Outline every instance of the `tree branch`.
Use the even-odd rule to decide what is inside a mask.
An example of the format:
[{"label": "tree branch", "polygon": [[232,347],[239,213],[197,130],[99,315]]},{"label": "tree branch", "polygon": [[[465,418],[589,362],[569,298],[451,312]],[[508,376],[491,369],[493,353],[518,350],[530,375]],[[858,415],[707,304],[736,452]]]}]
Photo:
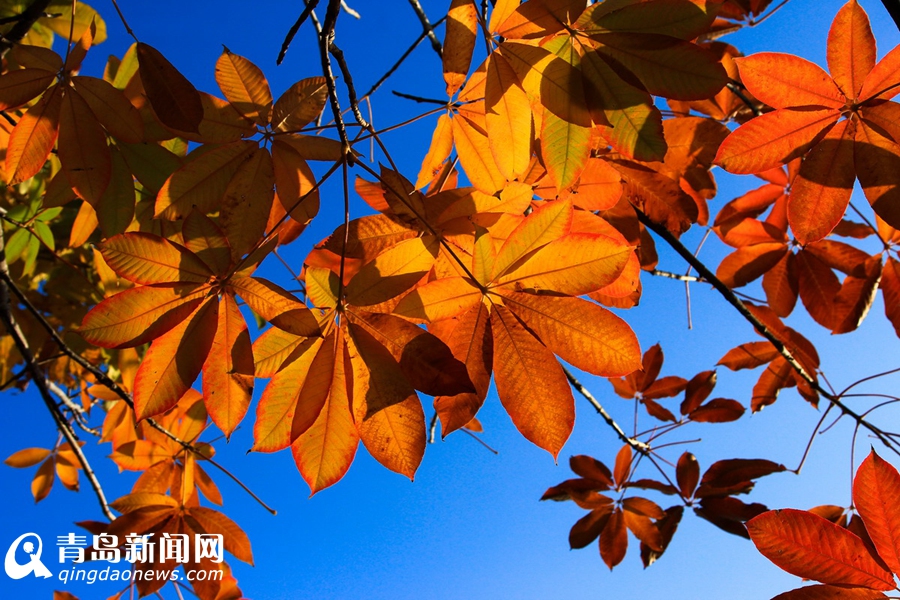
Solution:
[{"label": "tree branch", "polygon": [[432,47],[438,56],[442,58],[442,47],[441,43],[437,38],[434,32],[434,27],[430,22],[419,1],[420,0],[409,0],[411,6],[422,24],[424,32],[431,42]]},{"label": "tree branch", "polygon": [[18,16],[16,23],[7,34],[0,36],[0,58],[3,58],[15,44],[21,41],[30,30],[37,20],[44,16],[46,10],[50,4],[50,0],[36,0]]},{"label": "tree branch", "polygon": [[101,485],[79,444],[77,437],[52,397],[48,381],[35,360],[26,338],[14,317],[11,310],[8,281],[9,276],[5,253],[5,242],[2,230],[0,228],[0,272],[3,276],[0,280],[0,318],[16,346],[25,363],[26,369],[39,392],[58,429],[69,444],[96,495],[103,514],[111,521],[116,519],[110,509]]},{"label": "tree branch", "polygon": [[583,384],[581,384],[567,368],[563,367],[563,371],[573,388],[577,391],[594,407],[597,412],[607,423],[614,431],[620,439],[641,454],[649,454],[651,447],[647,444],[627,435],[600,403]]},{"label": "tree branch", "polygon": [[735,294],[665,227],[654,222],[644,213],[635,206],[635,211],[640,222],[660,237],[694,268],[703,279],[711,284],[729,304],[733,306],[764,338],[770,342],[798,375],[817,393],[842,411],[842,414],[850,417],[856,421],[858,425],[866,428],[887,447],[900,454],[894,442],[879,428],[870,423],[843,403],[839,397],[824,389],[796,358],[791,351],[768,327],[759,320]]}]

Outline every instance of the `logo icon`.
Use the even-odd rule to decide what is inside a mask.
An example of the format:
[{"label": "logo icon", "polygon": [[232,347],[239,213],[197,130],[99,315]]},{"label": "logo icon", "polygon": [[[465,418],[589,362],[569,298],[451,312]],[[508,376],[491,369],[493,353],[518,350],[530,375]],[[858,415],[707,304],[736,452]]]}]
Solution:
[{"label": "logo icon", "polygon": [[[42,540],[37,534],[29,532],[21,535],[12,543],[7,552],[5,557],[4,566],[6,572],[9,577],[17,580],[25,577],[31,573],[36,577],[45,578],[49,578],[53,575],[40,560],[42,549]],[[30,558],[25,564],[20,564],[17,560],[16,553],[20,545],[24,551]],[[35,542],[28,540],[23,542],[24,538],[35,537],[37,545],[35,550]]]}]

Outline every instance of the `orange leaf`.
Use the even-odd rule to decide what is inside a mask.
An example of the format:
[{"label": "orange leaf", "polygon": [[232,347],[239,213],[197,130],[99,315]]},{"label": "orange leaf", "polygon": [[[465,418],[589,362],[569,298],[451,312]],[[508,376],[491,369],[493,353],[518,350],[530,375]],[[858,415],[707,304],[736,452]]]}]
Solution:
[{"label": "orange leaf", "polygon": [[[260,165],[266,171],[259,174],[264,176],[257,193],[269,193],[272,182],[268,170],[273,170],[275,187],[283,210],[290,213],[292,218],[301,223],[306,223],[317,214],[319,207],[319,195],[315,177],[307,163],[292,145],[277,139],[273,144],[271,164],[267,157],[260,155],[260,160],[266,162]],[[263,154],[267,154],[264,150],[260,150]]]},{"label": "orange leaf", "polygon": [[467,373],[476,390],[474,394],[470,393],[436,397],[434,403],[435,410],[440,418],[443,437],[469,423],[482,405],[487,393],[491,378],[492,362],[492,342],[488,311],[482,302],[452,321],[445,321],[441,326],[433,328],[434,333],[440,336],[446,343],[456,358],[465,363]]},{"label": "orange leaf", "polygon": [[113,236],[98,246],[106,263],[120,276],[138,284],[153,284],[179,281],[201,283],[209,281],[214,274],[209,268],[197,255],[180,245],[153,234],[138,232],[132,232]]},{"label": "orange leaf", "polygon": [[299,130],[317,118],[322,111],[327,100],[327,92],[326,81],[324,77],[314,77],[298,81],[282,94],[274,104],[271,121],[273,130],[285,132]]},{"label": "orange leaf", "polygon": [[5,72],[0,83],[0,111],[18,107],[26,103],[40,94],[54,81],[57,73],[38,68],[27,68]]},{"label": "orange leaf", "polygon": [[78,331],[89,343],[106,348],[122,348],[142,345],[166,333],[193,313],[210,291],[209,286],[198,284],[169,285],[139,287],[126,290],[104,300],[93,308],[85,317]]},{"label": "orange leaf", "polygon": [[574,399],[562,369],[551,352],[533,337],[507,308],[495,304],[492,309],[491,324],[494,351],[493,366],[495,381],[501,402],[517,428],[524,437],[552,454],[556,458],[572,430],[574,423]]},{"label": "orange leaf", "polygon": [[882,258],[880,254],[871,257],[865,261],[863,276],[848,276],[841,285],[841,289],[835,297],[835,326],[831,333],[845,333],[856,330],[865,318],[874,300],[882,275]]},{"label": "orange leaf", "polygon": [[637,339],[630,327],[621,319],[609,311],[593,303],[576,298],[545,296],[541,297],[523,293],[516,292],[504,295],[504,304],[529,327],[546,346],[561,358],[580,369],[596,375],[608,377],[626,375],[641,367],[641,354]]},{"label": "orange leaf", "polygon": [[719,147],[715,162],[728,171],[736,174],[759,173],[786,163],[804,154],[810,145],[840,117],[839,111],[832,109],[818,109],[802,110],[780,109],[773,112],[764,114],[749,121],[730,134]]},{"label": "orange leaf", "polygon": [[36,174],[44,164],[57,139],[60,114],[62,102],[58,84],[47,90],[38,102],[30,108],[20,119],[10,134],[6,152],[5,171],[7,184],[12,185],[27,180]]},{"label": "orange leaf", "polygon": [[184,217],[194,208],[205,213],[213,212],[218,209],[226,192],[228,185],[239,166],[252,157],[257,148],[255,143],[240,141],[223,145],[202,154],[176,171],[167,179],[157,195],[154,216],[172,220]]},{"label": "orange leaf", "polygon": [[584,5],[578,0],[532,0],[531,2],[523,3],[510,12],[509,6],[503,11],[498,11],[507,17],[501,21],[499,16],[491,19],[492,31],[496,28],[496,33],[507,39],[519,39],[541,37],[559,31],[565,23],[573,23],[584,10]]},{"label": "orange leaf", "polygon": [[[805,106],[825,107],[837,109],[844,107],[845,98],[831,77],[817,65],[795,55],[765,52],[742,58],[734,59],[739,69],[742,82],[753,96],[776,109]],[[842,48],[842,52],[846,53],[848,49]]]},{"label": "orange leaf", "polygon": [[51,457],[41,464],[34,476],[31,483],[31,491],[36,503],[44,499],[50,493],[54,480],[54,459]]},{"label": "orange leaf", "polygon": [[452,97],[465,81],[471,61],[476,39],[478,19],[478,12],[473,0],[453,0],[447,13],[446,32],[442,55],[443,71],[448,97]]},{"label": "orange leaf", "polygon": [[178,130],[190,132],[197,132],[203,116],[203,108],[199,94],[192,84],[156,49],[144,43],[137,43],[137,52],[141,81],[153,110],[163,124]]},{"label": "orange leaf", "polygon": [[278,286],[261,278],[247,277],[240,277],[231,279],[230,284],[234,290],[247,304],[251,309],[276,327],[299,336],[312,337],[320,334],[319,326],[314,316],[307,307],[293,296]]},{"label": "orange leaf", "polygon": [[414,388],[432,396],[453,395],[475,391],[464,364],[455,358],[448,347],[434,335],[413,324],[392,315],[366,312],[358,310],[347,314],[351,320],[362,327],[390,352],[397,361],[405,377]]},{"label": "orange leaf", "polygon": [[231,250],[223,232],[215,222],[201,212],[194,210],[184,219],[182,227],[182,235],[185,245],[189,251],[193,253],[218,276],[225,276],[232,263]]},{"label": "orange leaf", "polygon": [[63,93],[59,129],[59,156],[68,180],[79,197],[89,202],[96,207],[109,183],[111,175],[111,160],[105,133],[97,121],[88,105],[74,89],[68,88]]},{"label": "orange leaf", "polygon": [[416,288],[402,299],[394,309],[393,313],[405,317],[421,321],[433,322],[454,317],[472,308],[480,303],[482,297],[482,293],[471,280],[461,277],[451,277],[433,281]]},{"label": "orange leaf", "polygon": [[440,247],[438,238],[431,236],[425,238],[415,238],[403,241],[379,255],[372,261],[363,266],[346,287],[347,299],[352,305],[363,306],[378,304],[395,297],[406,291],[422,279],[431,269]]},{"label": "orange leaf", "polygon": [[833,22],[828,36],[827,53],[828,66],[836,84],[847,98],[856,99],[866,78],[876,64],[876,46],[867,15],[857,2],[853,0],[844,5],[838,12]]},{"label": "orange leaf", "polygon": [[864,120],[857,128],[854,152],[854,162],[859,180],[867,199],[878,216],[893,227],[900,229],[900,179],[898,175],[900,164],[900,145],[886,138],[880,134]]},{"label": "orange leaf", "polygon": [[413,479],[425,450],[425,423],[423,410],[415,391],[407,381],[394,357],[366,331],[351,322],[348,326],[349,334],[346,338],[350,361],[353,371],[353,414],[360,437],[370,454],[385,467]]},{"label": "orange leaf", "polygon": [[784,243],[768,242],[743,247],[730,254],[723,259],[717,269],[716,275],[727,286],[731,288],[741,287],[758,278],[778,264],[789,251]]},{"label": "orange leaf", "polygon": [[883,273],[880,285],[883,295],[886,316],[893,326],[898,336],[900,336],[900,263],[892,257],[889,257],[883,269]]},{"label": "orange leaf", "polygon": [[859,102],[867,101],[875,98],[888,100],[900,93],[900,89],[897,85],[900,80],[900,48],[895,47],[880,60],[866,77],[858,97]]},{"label": "orange leaf", "polygon": [[91,77],[78,76],[71,79],[75,89],[88,105],[96,118],[110,134],[120,141],[128,143],[141,143],[144,138],[144,125],[139,112],[120,91],[104,80]]},{"label": "orange leaf", "polygon": [[757,367],[767,363],[781,355],[769,341],[763,342],[752,342],[744,344],[730,350],[718,361],[717,365],[721,365],[733,370],[738,370]]},{"label": "orange leaf", "polygon": [[204,400],[209,416],[228,438],[243,418],[249,406],[253,388],[254,374],[254,364],[250,338],[245,321],[233,297],[225,292],[222,296],[218,314],[218,322],[214,339],[203,367],[203,380]]},{"label": "orange leaf", "polygon": [[545,245],[518,266],[496,280],[498,285],[512,287],[556,292],[576,296],[595,291],[616,280],[628,261],[632,248],[601,234],[591,234],[571,233]]},{"label": "orange leaf", "polygon": [[[290,355],[273,375],[271,380],[265,388],[257,406],[254,428],[254,438],[253,451],[274,452],[290,446],[292,441],[291,430],[297,406],[298,397],[304,385],[312,363],[322,346],[323,338],[310,338],[297,345],[288,346],[291,350]],[[281,332],[274,327],[267,332]],[[254,345],[254,353],[256,351],[260,337]],[[286,335],[282,332],[275,335]],[[329,386],[332,379],[329,375]]]},{"label": "orange leaf", "polygon": [[273,101],[267,80],[260,69],[248,59],[232,53],[228,48],[223,47],[223,51],[216,63],[216,81],[227,99],[238,112],[262,126],[267,126],[269,119],[269,115]]},{"label": "orange leaf", "polygon": [[524,219],[519,224],[509,235],[497,254],[494,265],[495,277],[502,276],[523,257],[570,232],[573,216],[572,204],[567,201],[549,201],[541,204]]},{"label": "orange leaf", "polygon": [[218,302],[214,297],[206,301],[189,317],[155,341],[147,352],[136,374],[134,384],[134,401],[135,419],[140,420],[161,414],[173,407],[190,387],[201,371],[216,335],[217,326]]},{"label": "orange leaf", "polygon": [[791,228],[800,243],[804,245],[822,239],[832,231],[842,218],[849,202],[856,175],[854,164],[854,142],[855,122],[847,120],[839,123],[810,151],[793,182],[788,204],[788,215]]},{"label": "orange leaf", "polygon": [[600,536],[599,544],[601,557],[605,563],[611,570],[623,560],[627,550],[628,541],[624,515],[622,510],[617,507],[610,516]]},{"label": "orange leaf", "polygon": [[812,318],[821,325],[830,329],[836,326],[835,320],[834,301],[840,289],[840,283],[833,271],[814,255],[804,249],[797,254],[796,259],[800,298]]},{"label": "orange leaf", "polygon": [[353,420],[350,403],[350,391],[348,387],[346,351],[341,330],[336,335],[334,372],[327,400],[314,424],[292,444],[292,454],[300,472],[313,494],[337,482],[347,472],[354,457],[359,441],[359,435]]},{"label": "orange leaf", "polygon": [[811,585],[780,594],[771,600],[876,600],[889,598],[879,591],[863,588],[852,588],[824,585]]},{"label": "orange leaf", "polygon": [[[235,258],[239,257],[253,249],[265,232],[268,217],[274,197],[275,174],[271,155],[265,149],[255,148],[251,157],[239,166],[225,189],[224,197],[220,210],[220,223],[232,248]],[[273,148],[279,144],[275,141]]]},{"label": "orange leaf", "polygon": [[241,528],[225,515],[217,511],[208,508],[195,506],[190,508],[186,516],[187,522],[194,521],[200,526],[198,533],[222,534],[223,538],[224,548],[236,558],[248,564],[253,565],[253,560],[250,542],[247,536]]},{"label": "orange leaf", "polygon": [[895,574],[900,572],[900,513],[896,501],[900,492],[900,475],[895,468],[881,458],[873,450],[860,466],[855,477],[853,485],[853,497],[854,505],[865,523],[866,529],[879,555]]},{"label": "orange leaf", "polygon": [[51,454],[50,450],[42,448],[27,448],[14,453],[4,460],[4,464],[11,467],[18,468],[25,468],[33,466],[45,459]]},{"label": "orange leaf", "polygon": [[811,513],[792,509],[765,512],[747,522],[747,528],[754,543],[760,552],[779,567],[795,575],[824,583],[848,586],[860,586],[878,590],[894,590],[894,580],[892,575],[874,559],[860,538],[845,529]]}]

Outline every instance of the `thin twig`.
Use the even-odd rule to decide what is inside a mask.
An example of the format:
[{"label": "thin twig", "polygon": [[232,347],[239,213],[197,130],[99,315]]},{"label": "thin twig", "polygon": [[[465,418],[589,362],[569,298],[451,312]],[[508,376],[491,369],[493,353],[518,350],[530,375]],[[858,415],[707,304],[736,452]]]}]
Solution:
[{"label": "thin twig", "polygon": [[139,41],[135,34],[127,22],[123,14],[118,5],[117,0],[112,0],[113,5],[119,17],[125,28],[127,33],[137,42]]},{"label": "thin twig", "polygon": [[31,29],[38,19],[44,16],[46,10],[50,4],[50,0],[36,0],[17,17],[16,24],[4,35],[0,36],[0,60],[4,57],[15,44],[20,42]]},{"label": "thin twig", "polygon": [[643,442],[627,435],[624,431],[609,414],[596,398],[574,376],[567,368],[563,367],[564,373],[572,386],[577,391],[587,400],[614,431],[619,438],[641,454],[646,454],[650,452],[650,446]]},{"label": "thin twig", "polygon": [[704,282],[703,279],[695,276],[678,274],[667,271],[656,269],[654,269],[648,272],[652,275],[687,282]]},{"label": "thin twig", "polygon": [[442,58],[442,47],[441,43],[437,38],[434,32],[434,27],[430,22],[424,10],[418,0],[409,0],[409,2],[416,14],[422,24],[423,28],[425,34],[431,42],[432,47],[438,56]]},{"label": "thin twig", "polygon": [[730,82],[725,86],[740,99],[751,111],[756,116],[760,116],[762,112],[758,105],[753,103],[744,93],[743,89],[738,83]]},{"label": "thin twig", "polygon": [[4,275],[0,280],[0,318],[25,363],[26,367],[58,429],[69,444],[97,497],[102,512],[111,521],[116,519],[110,509],[101,485],[88,460],[79,445],[77,437],[51,396],[47,378],[38,366],[24,334],[13,316],[10,303],[9,287],[7,283],[9,279],[8,267],[5,256],[5,241],[0,228],[0,272]]},{"label": "thin twig", "polygon": [[278,56],[276,60],[276,64],[279,65],[283,62],[287,51],[295,36],[299,29],[305,21],[312,13],[318,4],[319,0],[308,0],[303,10],[298,18],[289,30],[283,42]]},{"label": "thin twig", "polygon": [[713,286],[727,302],[733,306],[762,336],[773,344],[779,353],[804,382],[820,395],[841,410],[842,414],[854,419],[858,425],[866,428],[889,449],[900,454],[896,444],[879,428],[870,423],[843,403],[839,397],[824,389],[797,359],[781,339],[756,317],[739,298],[698,259],[665,227],[656,223],[640,210],[635,208],[638,220],[664,240],[683,258],[696,269],[699,275]]},{"label": "thin twig", "polygon": [[[427,37],[427,32],[423,31],[413,43],[384,75],[364,94],[362,98],[367,98],[373,94],[402,64],[422,41]],[[441,24],[446,19],[446,15],[434,24],[435,27]]]}]

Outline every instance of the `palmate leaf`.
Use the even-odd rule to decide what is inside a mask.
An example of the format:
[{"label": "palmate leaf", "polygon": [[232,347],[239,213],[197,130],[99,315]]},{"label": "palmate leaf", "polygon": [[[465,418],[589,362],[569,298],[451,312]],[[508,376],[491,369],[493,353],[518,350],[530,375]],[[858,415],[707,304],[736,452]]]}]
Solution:
[{"label": "palmate leaf", "polygon": [[259,125],[264,126],[268,124],[273,101],[267,80],[260,69],[246,58],[232,53],[228,48],[224,48],[216,64],[216,81],[227,99],[242,115],[252,120]]},{"label": "palmate leaf", "polygon": [[197,132],[204,113],[199,94],[196,89],[158,50],[144,43],[137,43],[137,55],[140,66],[141,80],[153,110],[163,124],[182,131]]}]

